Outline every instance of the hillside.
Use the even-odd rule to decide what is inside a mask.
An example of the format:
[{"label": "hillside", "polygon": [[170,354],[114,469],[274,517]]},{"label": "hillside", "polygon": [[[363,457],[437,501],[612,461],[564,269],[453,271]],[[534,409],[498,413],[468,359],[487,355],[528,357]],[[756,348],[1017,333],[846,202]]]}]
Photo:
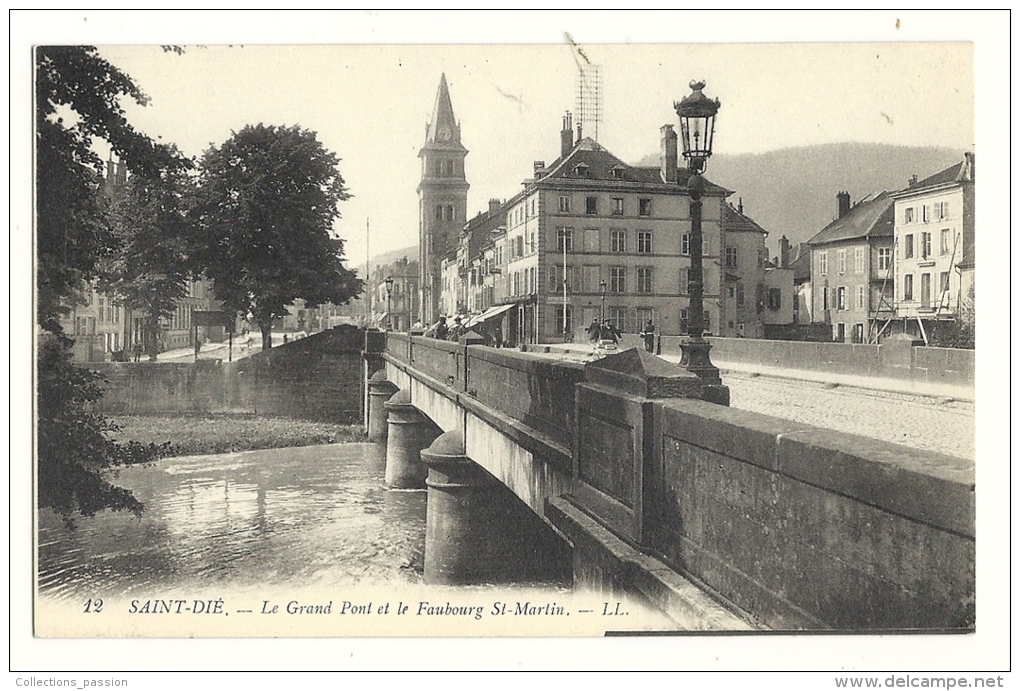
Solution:
[{"label": "hillside", "polygon": [[[714,155],[708,165],[707,178],[735,192],[729,199],[735,205],[742,198],[745,213],[769,231],[768,245],[771,253],[776,255],[779,237],[785,234],[794,245],[807,240],[835,218],[837,206],[836,195],[839,190],[848,190],[854,203],[870,193],[899,190],[907,186],[910,176],[927,177],[961,160],[963,151],[931,147],[902,147],[874,144],[843,143],[785,149],[760,154]],[[643,158],[637,165],[658,166],[658,153]]]}]

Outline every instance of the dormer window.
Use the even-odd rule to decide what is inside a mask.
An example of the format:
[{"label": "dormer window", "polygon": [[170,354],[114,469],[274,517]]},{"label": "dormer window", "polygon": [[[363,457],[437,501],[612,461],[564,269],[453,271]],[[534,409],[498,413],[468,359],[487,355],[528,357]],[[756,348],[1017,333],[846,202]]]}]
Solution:
[{"label": "dormer window", "polygon": [[582,162],[577,164],[574,169],[574,173],[576,177],[589,177],[589,172],[590,170],[588,165]]},{"label": "dormer window", "polygon": [[611,176],[615,179],[622,180],[625,176],[625,170],[623,166],[616,165],[611,171]]}]

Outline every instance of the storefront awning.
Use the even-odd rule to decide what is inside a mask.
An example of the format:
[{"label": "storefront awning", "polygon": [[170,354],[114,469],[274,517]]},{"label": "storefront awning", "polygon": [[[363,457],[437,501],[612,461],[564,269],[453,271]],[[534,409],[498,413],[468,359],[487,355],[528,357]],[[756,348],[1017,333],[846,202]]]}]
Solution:
[{"label": "storefront awning", "polygon": [[506,304],[490,308],[483,313],[472,318],[467,322],[466,326],[469,327],[473,326],[503,314],[515,306],[514,304]]}]

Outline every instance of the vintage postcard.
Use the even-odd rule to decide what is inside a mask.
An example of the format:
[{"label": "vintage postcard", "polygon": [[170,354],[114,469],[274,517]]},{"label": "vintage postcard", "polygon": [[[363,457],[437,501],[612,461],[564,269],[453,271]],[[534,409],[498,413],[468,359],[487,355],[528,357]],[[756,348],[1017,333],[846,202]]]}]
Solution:
[{"label": "vintage postcard", "polygon": [[[32,333],[34,424],[31,523],[31,648],[91,639],[202,639],[210,652],[229,639],[420,639],[517,639],[522,651],[549,638],[598,638],[685,640],[683,668],[833,668],[846,658],[842,635],[865,661],[917,654],[920,666],[988,667],[974,651],[1001,624],[992,613],[1009,594],[975,545],[1001,544],[1008,491],[1005,457],[979,433],[977,340],[992,294],[975,257],[987,244],[987,189],[999,172],[975,104],[987,88],[974,37],[920,34],[954,15],[832,14],[871,30],[809,41],[736,23],[736,39],[713,31],[685,40],[683,13],[598,15],[609,21],[676,20],[677,36],[619,40],[575,30],[566,15],[283,13],[281,20],[321,24],[293,41],[266,38],[268,15],[213,14],[215,33],[145,31],[154,18],[178,25],[187,13],[97,14],[104,31],[47,32],[35,15],[30,61],[32,214],[13,226],[34,258]],[[423,43],[398,30],[382,41],[370,29],[444,20],[472,27],[498,18],[564,21],[557,40]],[[762,13],[762,25],[801,21],[807,31],[826,16]],[[777,635],[814,662],[777,653]]]}]

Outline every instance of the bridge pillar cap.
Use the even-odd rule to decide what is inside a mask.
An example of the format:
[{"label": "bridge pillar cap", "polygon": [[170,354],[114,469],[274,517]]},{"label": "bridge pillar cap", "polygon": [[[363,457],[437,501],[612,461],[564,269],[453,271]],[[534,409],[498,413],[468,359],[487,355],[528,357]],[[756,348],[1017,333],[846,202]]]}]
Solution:
[{"label": "bridge pillar cap", "polygon": [[438,458],[457,458],[466,456],[466,447],[463,433],[459,430],[453,430],[444,433],[437,437],[429,447],[422,452],[423,456],[426,454],[431,457]]},{"label": "bridge pillar cap", "polygon": [[370,380],[373,381],[387,381],[387,374],[385,369],[379,369],[371,375]]},{"label": "bridge pillar cap", "polygon": [[411,406],[411,398],[410,391],[406,389],[397,390],[385,403],[386,406]]}]

